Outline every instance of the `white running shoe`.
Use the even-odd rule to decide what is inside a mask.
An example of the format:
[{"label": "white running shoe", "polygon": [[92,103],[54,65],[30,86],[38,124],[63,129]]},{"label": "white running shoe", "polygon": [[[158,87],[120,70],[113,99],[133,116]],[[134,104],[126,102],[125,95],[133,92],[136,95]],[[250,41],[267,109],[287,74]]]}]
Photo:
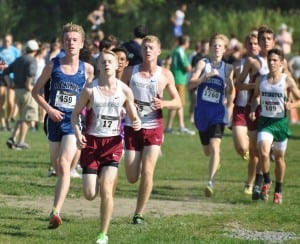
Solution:
[{"label": "white running shoe", "polygon": [[184,127],[185,128],[180,128],[179,131],[181,134],[195,135],[195,131],[189,129]]},{"label": "white running shoe", "polygon": [[108,236],[105,234],[104,233],[100,233],[98,236],[98,238],[96,242],[96,244],[107,244],[108,242]]},{"label": "white running shoe", "polygon": [[82,175],[78,173],[76,169],[72,169],[70,173],[70,177],[73,178],[80,178],[81,180],[82,176]]}]

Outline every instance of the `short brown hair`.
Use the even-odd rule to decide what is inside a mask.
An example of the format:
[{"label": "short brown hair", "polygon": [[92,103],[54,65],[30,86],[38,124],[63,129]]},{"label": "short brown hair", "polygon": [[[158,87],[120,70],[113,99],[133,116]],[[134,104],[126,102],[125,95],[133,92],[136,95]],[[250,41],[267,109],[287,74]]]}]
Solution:
[{"label": "short brown hair", "polygon": [[276,48],[272,48],[274,49],[269,50],[267,56],[268,60],[269,58],[272,54],[278,55],[281,61],[285,60],[284,59],[284,54],[282,50],[283,49]]},{"label": "short brown hair", "polygon": [[265,25],[264,25],[260,27],[259,26],[258,33],[258,40],[260,40],[265,33],[270,34],[272,34],[274,40],[274,31],[269,27]]}]

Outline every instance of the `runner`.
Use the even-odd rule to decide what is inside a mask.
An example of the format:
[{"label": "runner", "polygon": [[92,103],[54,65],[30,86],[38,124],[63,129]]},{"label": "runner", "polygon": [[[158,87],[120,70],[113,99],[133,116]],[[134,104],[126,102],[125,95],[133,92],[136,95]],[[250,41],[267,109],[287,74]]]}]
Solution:
[{"label": "runner", "polygon": [[188,85],[189,89],[197,87],[197,101],[195,109],[195,125],[198,129],[201,142],[205,155],[209,156],[209,165],[208,182],[205,191],[205,195],[210,198],[214,193],[214,182],[216,173],[220,163],[220,148],[225,126],[228,122],[228,118],[230,118],[231,110],[233,106],[233,72],[232,65],[225,63],[222,59],[225,53],[228,42],[228,38],[222,34],[216,34],[211,37],[210,44],[210,53],[211,59],[200,60],[197,65],[192,75]]},{"label": "runner", "polygon": [[[254,121],[256,118],[255,111],[259,103],[261,107],[261,114],[258,120],[258,134],[257,139],[259,155],[264,181],[261,191],[261,199],[267,201],[269,197],[269,191],[272,183],[270,177],[270,160],[269,155],[272,147],[275,159],[275,176],[276,182],[273,203],[278,204],[282,204],[282,184],[284,179],[286,166],[285,158],[284,158],[287,146],[288,139],[290,132],[288,125],[288,119],[285,111],[300,106],[300,91],[292,77],[282,72],[282,68],[284,59],[284,53],[278,49],[272,49],[267,54],[268,60],[269,74],[264,76],[259,77],[256,81],[256,86],[252,103],[250,117]],[[292,102],[288,101],[288,96],[290,91],[297,100]]]},{"label": "runner", "polygon": [[[150,35],[144,38],[142,44],[142,50],[143,62],[138,65],[128,67],[125,71],[122,80],[129,85],[133,92],[136,105],[138,110],[138,114],[142,122],[142,129],[139,131],[134,131],[131,120],[127,116],[124,129],[125,131],[125,167],[127,178],[130,183],[136,183],[140,178],[140,182],[137,199],[137,203],[133,220],[133,224],[139,224],[144,223],[144,219],[143,214],[147,203],[150,197],[153,185],[153,177],[156,164],[160,151],[161,145],[163,141],[163,127],[162,108],[169,108],[176,109],[181,106],[180,99],[176,89],[173,75],[170,71],[157,65],[157,59],[161,52],[161,47],[160,40],[155,36]],[[168,94],[171,100],[163,100],[164,89]]]},{"label": "runner", "polygon": [[[93,67],[89,64],[79,60],[80,49],[83,48],[85,33],[81,26],[70,23],[63,26],[62,35],[62,41],[65,54],[63,58],[56,57],[46,65],[40,77],[32,90],[32,95],[36,100],[40,106],[44,108],[48,115],[47,124],[48,138],[50,146],[50,158],[56,162],[56,172],[58,175],[55,191],[53,206],[50,216],[49,228],[57,228],[62,222],[60,215],[61,210],[69,189],[70,183],[70,169],[72,160],[77,150],[75,137],[71,122],[71,115],[79,95],[85,84],[91,82],[93,78]],[[40,93],[49,79],[51,79],[49,100],[49,104]]]},{"label": "runner", "polygon": [[[121,134],[121,122],[123,111],[123,106],[125,106],[128,115],[133,122],[131,126],[136,131],[141,129],[141,122],[137,115],[132,92],[128,86],[116,78],[116,71],[118,67],[118,57],[113,51],[103,51],[100,57],[99,63],[100,73],[98,78],[94,80],[91,87],[86,87],[81,94],[80,98],[75,107],[72,116],[72,124],[74,128],[77,140],[77,145],[82,151],[80,160],[83,171],[83,186],[84,194],[87,200],[94,200],[100,188],[101,203],[100,210],[100,232],[96,243],[101,244],[109,243],[107,234],[113,210],[114,202],[113,198],[119,163],[122,157],[123,146]],[[82,134],[79,124],[79,117],[85,107],[87,115],[86,133]]]}]

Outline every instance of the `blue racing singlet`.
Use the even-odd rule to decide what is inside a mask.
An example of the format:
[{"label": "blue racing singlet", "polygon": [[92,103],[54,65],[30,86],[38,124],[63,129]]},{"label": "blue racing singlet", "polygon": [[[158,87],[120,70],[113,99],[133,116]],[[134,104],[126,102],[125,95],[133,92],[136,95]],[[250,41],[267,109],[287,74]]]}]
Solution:
[{"label": "blue racing singlet", "polygon": [[51,75],[50,88],[49,104],[53,107],[65,113],[69,113],[71,114],[79,97],[80,93],[84,86],[86,81],[85,74],[85,69],[84,62],[79,61],[79,67],[77,73],[73,75],[68,75],[63,73],[61,69],[60,62],[60,58],[53,58],[53,67]]},{"label": "blue racing singlet", "polygon": [[207,59],[204,71],[201,75],[204,76],[209,73],[214,69],[218,69],[219,75],[211,77],[207,79],[197,87],[197,101],[194,114],[195,120],[195,125],[199,131],[205,131],[211,126],[217,124],[227,124],[228,121],[227,116],[227,109],[224,103],[225,97],[225,91],[226,83],[225,85],[226,75],[226,63],[222,61],[218,67],[213,67],[212,63]]}]

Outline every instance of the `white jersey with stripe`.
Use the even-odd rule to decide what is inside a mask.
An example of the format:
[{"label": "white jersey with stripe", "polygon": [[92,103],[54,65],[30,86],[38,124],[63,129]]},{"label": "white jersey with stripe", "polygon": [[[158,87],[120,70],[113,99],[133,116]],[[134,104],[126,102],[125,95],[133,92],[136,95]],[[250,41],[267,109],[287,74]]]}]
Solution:
[{"label": "white jersey with stripe", "polygon": [[282,118],[286,117],[285,104],[287,100],[286,87],[286,81],[287,75],[282,73],[282,77],[278,83],[274,84],[269,83],[267,77],[268,76],[264,76],[260,84],[260,96],[261,112],[261,116],[265,117],[278,118]]},{"label": "white jersey with stripe", "polygon": [[[162,113],[162,109],[154,109],[152,105],[154,97],[159,97],[158,90],[158,82],[161,76],[162,68],[158,66],[156,70],[152,76],[148,78],[142,77],[139,71],[140,65],[135,65],[133,68],[132,75],[130,80],[129,87],[131,88],[134,95],[134,101],[137,107],[137,111],[142,124],[142,128],[147,129],[151,129],[156,128],[161,125]],[[126,116],[125,125],[131,126],[131,122],[128,116]]]},{"label": "white jersey with stripe", "polygon": [[[241,107],[245,107],[248,103],[250,95],[249,90],[239,90],[236,95],[235,100],[235,105]],[[244,58],[240,60],[240,72],[241,74],[244,66],[245,60],[245,59],[246,58]],[[250,78],[250,76],[249,73],[243,82],[245,84],[249,84]]]},{"label": "white jersey with stripe", "polygon": [[86,133],[93,136],[98,137],[108,137],[120,135],[121,129],[121,122],[123,107],[126,98],[122,89],[122,81],[117,80],[117,87],[115,92],[112,96],[103,95],[98,85],[98,79],[94,80],[92,85],[93,97],[93,105],[91,109],[87,110],[86,127]]}]

